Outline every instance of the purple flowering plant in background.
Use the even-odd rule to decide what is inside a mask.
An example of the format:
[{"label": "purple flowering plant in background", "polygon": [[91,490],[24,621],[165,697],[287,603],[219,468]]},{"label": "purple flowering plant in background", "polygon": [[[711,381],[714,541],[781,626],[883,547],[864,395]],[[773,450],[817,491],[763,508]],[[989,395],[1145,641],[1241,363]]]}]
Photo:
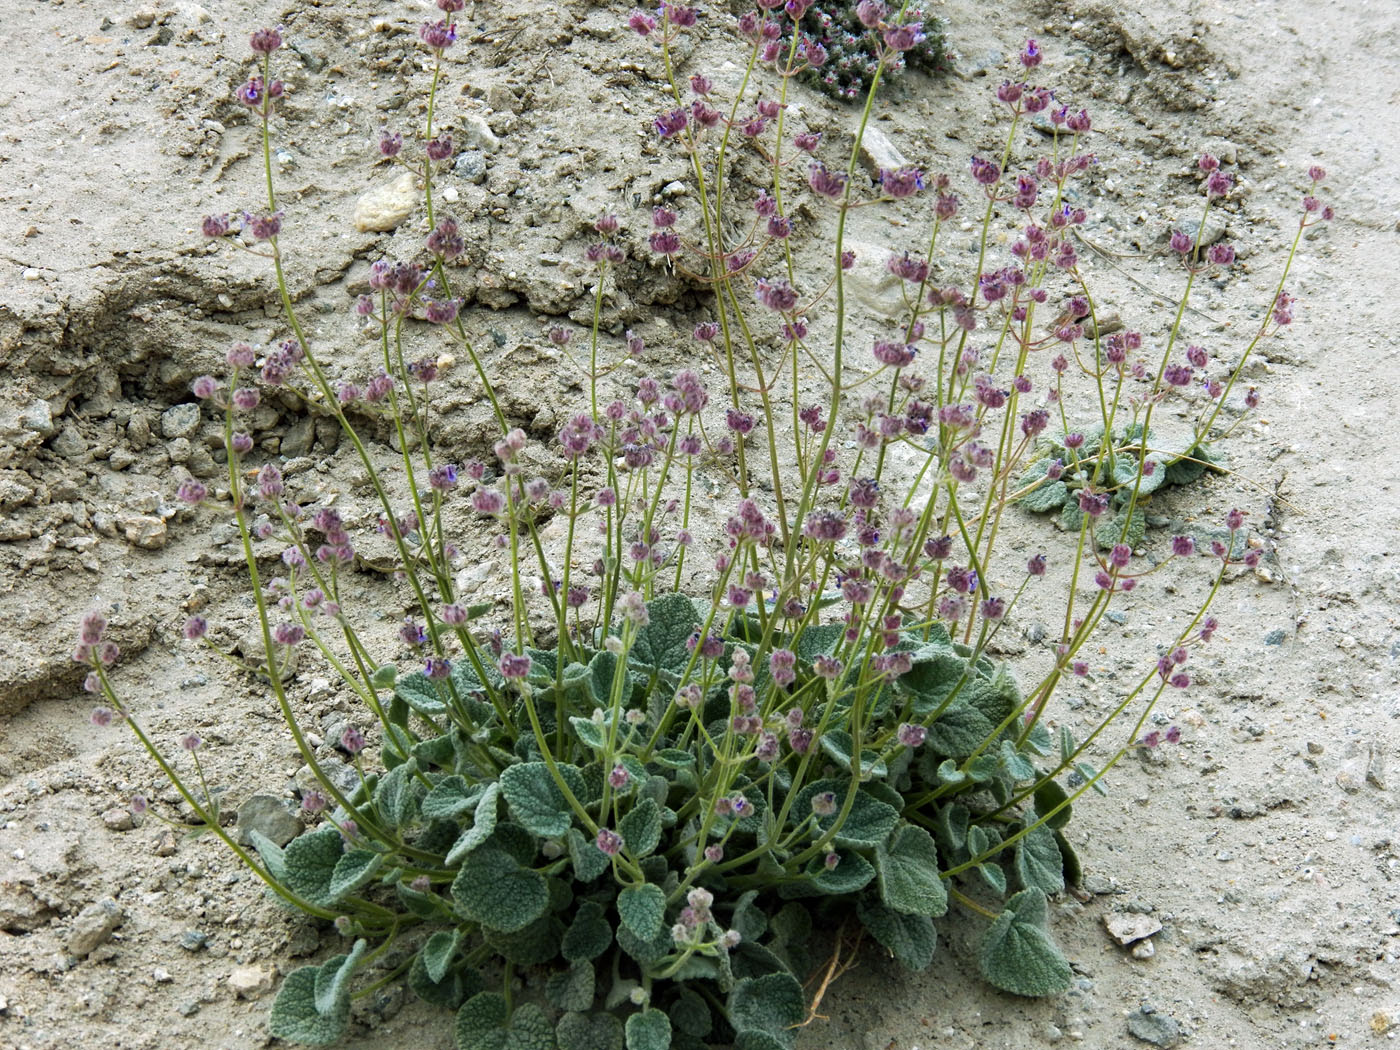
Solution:
[{"label": "purple flowering plant in background", "polygon": [[[376,152],[423,180],[424,247],[413,259],[375,261],[354,314],[380,338],[381,368],[338,378],[287,295],[282,248],[297,217],[280,205],[269,163],[262,211],[205,218],[202,232],[268,258],[285,308],[283,339],[264,351],[235,343],[221,375],[196,378],[192,391],[225,428],[227,489],[179,480],[178,499],[232,516],[243,545],[262,653],[231,658],[262,680],[316,782],[300,799],[308,829],[283,847],[254,832],[247,847],[225,830],[198,762],[211,745],[189,733],[168,747],[148,735],[111,675],[120,654],[98,612],[83,618],[74,655],[101,701],[93,722],[129,724],[194,814],[286,904],[327,923],[346,950],[287,975],[270,1013],[272,1034],[309,1045],[337,1043],[351,1021],[352,987],[401,978],[417,996],[455,1011],[455,1045],[663,1050],[721,1043],[780,1050],[817,1015],[805,992],[816,920],[847,916],[913,971],[932,962],[936,920],[954,906],[988,920],[977,954],[982,977],[1016,995],[1051,996],[1070,985],[1071,967],[1046,930],[1047,898],[1077,884],[1080,865],[1064,832],[1075,802],[1127,753],[1181,743],[1180,728],[1143,730],[1160,699],[1191,687],[1191,659],[1219,628],[1207,609],[1229,570],[1261,559],[1238,509],[1210,539],[1176,535],[1154,559],[1145,558],[1144,504],[1164,485],[1196,481],[1259,396],[1238,390],[1242,364],[1293,320],[1283,275],[1255,337],[1239,351],[1180,344],[1192,284],[1235,260],[1231,248],[1170,235],[1185,286],[1167,339],[1099,331],[1100,305],[1079,262],[1085,215],[1070,190],[1094,166],[1092,119],[1038,84],[1042,50],[1029,41],[995,94],[1007,144],[953,176],[906,166],[865,179],[856,162],[879,85],[935,33],[917,13],[865,0],[852,9],[871,58],[853,147],[839,150],[788,115],[795,77],[825,68],[838,48],[811,28],[811,2],[761,0],[731,26],[747,67],[740,98],[721,99],[707,70],[683,68],[671,47],[703,21],[698,9],[666,2],[625,22],[663,61],[670,88],[650,131],[691,166],[685,209],[656,206],[633,242],[614,213],[597,217],[581,255],[596,277],[588,350],[562,325],[547,335],[589,389],[550,441],[532,440],[498,400],[488,357],[469,340],[451,263],[464,251],[463,233],[433,191],[455,148],[434,115],[442,56],[457,43],[462,0],[437,0],[442,16],[419,29],[435,74],[424,128],[381,135]],[[1062,685],[1092,674],[1089,644],[1106,615],[1150,575],[1180,569],[1203,576],[1203,603],[1088,732],[1076,736],[1054,705]],[[633,253],[712,292],[684,350],[714,363],[723,381],[713,390],[695,367],[621,386],[611,360],[643,356],[640,336],[608,334],[604,290]],[[267,390],[295,389],[332,416],[363,465],[372,509],[359,514],[290,478],[255,446],[252,418]],[[857,207],[921,208],[927,239],[874,262],[901,283],[903,312],[872,329],[851,305],[847,220]],[[329,774],[286,689],[296,649],[336,672],[358,712],[332,743],[354,766],[353,784]],[[478,458],[450,463],[438,454],[433,392],[462,355],[485,390],[497,431]],[[390,544],[409,609],[390,653],[365,631],[375,611],[347,605],[358,548],[370,530]],[[472,554],[454,528],[465,516],[482,525],[511,560],[509,611],[465,601],[454,569]],[[270,143],[283,84],[272,77],[282,35],[270,28],[252,35],[257,71],[236,91]],[[990,654],[1027,604],[1063,624],[1018,674]],[[1058,510],[1066,533],[1027,558],[999,543],[1024,510]],[[975,268],[947,257],[939,235],[967,214],[981,233]],[[1026,118],[1043,113],[1058,131],[1048,154],[1011,164]],[[1231,194],[1232,177],[1209,155],[1196,166],[1207,210]],[[1189,410],[1178,445],[1157,447],[1152,416],[1164,403]],[[772,181],[749,198],[725,166],[746,151]],[[391,431],[402,485],[372,455],[367,418]],[[511,994],[515,968],[547,967],[543,1004]],[[727,496],[715,525],[698,511],[701,482],[716,477]],[[1019,228],[1003,258],[995,257],[993,223],[1012,214]],[[219,648],[199,615],[182,628],[189,643]],[[1309,193],[1297,232],[1332,214]],[[454,352],[410,352],[412,338],[426,333]],[[273,577],[256,548],[274,542],[283,552]]]}]

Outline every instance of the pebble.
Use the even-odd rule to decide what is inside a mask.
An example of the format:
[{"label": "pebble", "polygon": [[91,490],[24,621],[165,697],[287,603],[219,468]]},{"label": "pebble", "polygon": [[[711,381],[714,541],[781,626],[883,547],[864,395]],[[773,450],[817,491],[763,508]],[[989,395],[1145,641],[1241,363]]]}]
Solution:
[{"label": "pebble", "polygon": [[166,522],[159,517],[143,515],[124,515],[117,520],[127,542],[142,549],[157,550],[165,547],[168,537]]},{"label": "pebble", "polygon": [[1085,890],[1096,895],[1109,895],[1116,892],[1116,887],[1112,880],[1105,876],[1097,874],[1089,874],[1084,877],[1082,885]]},{"label": "pebble", "polygon": [[152,976],[156,983],[160,984],[173,983],[173,978],[169,971],[162,967],[156,967],[153,971]]},{"label": "pebble", "polygon": [[129,809],[113,807],[102,814],[103,822],[107,829],[116,832],[123,832],[131,830],[134,826],[134,819]]},{"label": "pebble", "polygon": [[356,229],[361,232],[386,232],[394,230],[411,214],[418,203],[419,195],[413,174],[405,171],[393,181],[370,189],[357,200],[353,213],[353,219]]},{"label": "pebble", "polygon": [[479,114],[472,113],[466,115],[463,119],[463,128],[462,139],[465,146],[471,149],[479,149],[489,153],[495,152],[500,147],[500,140],[493,131],[485,118]]},{"label": "pebble", "polygon": [[454,163],[454,172],[464,180],[473,184],[480,184],[485,180],[487,171],[487,160],[486,153],[480,150],[464,150]]},{"label": "pebble", "polygon": [[173,830],[165,830],[161,835],[154,848],[155,855],[161,857],[168,857],[174,855],[177,850],[177,843]]},{"label": "pebble", "polygon": [[268,794],[254,794],[238,808],[237,819],[238,836],[240,843],[249,843],[251,832],[256,831],[279,846],[283,846],[302,831],[302,823],[293,813],[284,799]]},{"label": "pebble", "polygon": [[1287,639],[1288,635],[1286,629],[1280,628],[1276,628],[1265,635],[1263,640],[1265,645],[1275,646],[1280,645]]},{"label": "pebble", "polygon": [[76,427],[71,424],[62,428],[54,438],[50,447],[58,455],[63,458],[77,458],[87,452],[87,444]]},{"label": "pebble", "polygon": [[1162,923],[1153,916],[1120,912],[1114,912],[1104,916],[1104,924],[1109,933],[1123,947],[1146,939],[1161,931]]},{"label": "pebble", "polygon": [[1177,1046],[1181,1041],[1182,1035],[1179,1025],[1169,1016],[1158,1012],[1151,1006],[1144,1004],[1139,1010],[1128,1017],[1127,1026],[1129,1033],[1136,1038],[1164,1050]]},{"label": "pebble", "polygon": [[269,967],[258,965],[249,965],[235,968],[225,981],[237,998],[250,1000],[260,998],[272,988],[275,974]]},{"label": "pebble", "polygon": [[180,934],[178,943],[181,948],[190,952],[196,952],[205,948],[209,940],[208,934],[196,929],[187,929]]},{"label": "pebble", "polygon": [[80,912],[70,929],[67,944],[68,953],[78,958],[83,958],[109,939],[124,920],[124,912],[113,898],[106,897],[89,905]]},{"label": "pebble", "polygon": [[892,172],[909,165],[908,161],[884,132],[876,128],[868,127],[862,138],[860,150],[860,162],[872,177],[877,177],[881,170]]},{"label": "pebble", "polygon": [[201,410],[197,403],[190,402],[173,405],[162,413],[160,422],[162,435],[168,439],[191,437],[198,428],[201,421]]},{"label": "pebble", "polygon": [[185,1017],[189,1017],[198,1013],[200,1009],[200,1004],[195,1000],[186,1000],[177,1007],[178,1012]]},{"label": "pebble", "polygon": [[51,408],[47,401],[42,399],[37,399],[18,413],[18,422],[25,429],[39,435],[41,439],[46,439],[52,436],[56,431],[56,427],[53,421]]},{"label": "pebble", "polygon": [[1140,960],[1146,960],[1155,957],[1155,946],[1152,938],[1147,938],[1134,945],[1131,952],[1133,958]]}]

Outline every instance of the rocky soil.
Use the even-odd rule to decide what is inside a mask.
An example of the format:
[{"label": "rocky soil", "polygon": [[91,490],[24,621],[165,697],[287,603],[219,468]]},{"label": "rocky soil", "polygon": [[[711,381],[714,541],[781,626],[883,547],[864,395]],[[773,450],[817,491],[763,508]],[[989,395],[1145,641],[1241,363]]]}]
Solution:
[{"label": "rocky soil", "polygon": [[[1400,1033],[1400,578],[1397,574],[1396,347],[1385,320],[1386,274],[1400,272],[1400,10],[1364,0],[1153,0],[1140,15],[1103,0],[937,3],[958,57],[946,79],[911,74],[881,95],[875,126],[890,147],[931,170],[965,171],[969,153],[994,147],[990,92],[1027,35],[1046,47],[1045,81],[1093,114],[1099,167],[1084,188],[1098,296],[1151,339],[1165,333],[1179,281],[1165,254],[1164,234],[1198,208],[1191,163],[1206,148],[1227,160],[1242,182],[1220,219],[1241,263],[1197,295],[1186,329],[1228,360],[1255,330],[1294,232],[1308,164],[1323,164],[1339,218],[1305,237],[1288,289],[1300,299],[1296,323],[1249,366],[1264,407],[1227,445],[1231,471],[1154,508],[1162,524],[1206,530],[1239,505],[1267,554],[1258,571],[1233,577],[1218,603],[1222,634],[1196,667],[1196,684],[1164,717],[1186,730],[1181,744],[1131,756],[1111,776],[1112,795],[1077,807],[1070,834],[1085,861],[1087,898],[1059,901],[1054,926],[1079,976],[1070,994],[1041,1003],[998,994],[974,978],[974,923],[952,920],[932,969],[910,977],[872,951],[830,993],[800,1046],[877,1049],[1186,1046],[1264,1048],[1380,1045]],[[256,131],[230,93],[248,75],[247,31],[265,23],[287,27],[285,137],[274,158],[287,212],[291,288],[335,377],[364,378],[374,358],[349,309],[375,258],[411,254],[421,237],[419,214],[382,233],[356,229],[355,202],[377,187],[393,208],[396,175],[371,152],[379,130],[419,122],[427,79],[414,35],[427,4],[321,0],[291,9],[265,2],[7,0],[0,47],[12,62],[0,108],[0,722],[0,1047],[246,1048],[269,1044],[263,1017],[279,975],[337,939],[276,909],[216,841],[186,838],[125,808],[133,792],[176,802],[126,733],[93,727],[70,642],[82,611],[103,608],[124,651],[118,677],[135,712],[165,742],[197,727],[225,807],[287,832],[301,764],[257,683],[179,641],[179,624],[199,611],[236,647],[252,618],[232,529],[175,501],[177,477],[218,478],[222,435],[188,392],[235,338],[266,344],[283,337],[265,262],[202,243],[198,218],[255,204],[261,160]],[[626,6],[529,0],[519,9],[477,2],[450,63],[443,107],[463,149],[442,193],[467,235],[468,331],[501,383],[507,415],[539,437],[552,435],[583,389],[544,333],[589,321],[584,228],[606,208],[620,211],[640,261],[651,203],[685,197],[686,166],[647,127],[664,102],[656,54],[624,29]],[[629,327],[647,346],[613,381],[677,368],[705,299],[694,285],[637,260],[624,266],[605,318],[616,357]],[[364,481],[331,422],[292,399],[265,401],[255,422],[261,447],[305,493],[341,490],[354,509]],[[1103,713],[1123,675],[1200,596],[1188,587],[1145,594],[1104,637],[1104,656],[1058,716],[1076,727]],[[347,1046],[450,1047],[445,1015],[390,990],[362,1002]],[[486,451],[492,427],[478,382],[458,367],[437,396],[442,444],[458,459]],[[387,647],[404,606],[388,559],[367,548],[352,589]],[[351,715],[328,675],[308,659],[290,686],[303,718],[324,739]],[[718,9],[680,60],[726,87],[737,83],[729,15]],[[463,585],[484,600],[504,595],[509,581],[478,528],[462,525]],[[857,114],[803,87],[791,118],[840,142]],[[878,317],[891,292],[876,265],[856,274],[860,317]],[[856,244],[903,246],[901,225],[860,212]],[[1038,650],[1032,616],[1008,656]],[[1024,521],[1021,536],[1057,542],[1044,522]]]}]

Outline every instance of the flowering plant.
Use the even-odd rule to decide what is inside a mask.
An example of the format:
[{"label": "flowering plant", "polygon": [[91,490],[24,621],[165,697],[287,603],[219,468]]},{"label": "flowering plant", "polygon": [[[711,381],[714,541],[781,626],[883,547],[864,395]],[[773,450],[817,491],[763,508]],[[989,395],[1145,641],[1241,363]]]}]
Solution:
[{"label": "flowering plant", "polygon": [[[226,424],[227,492],[183,482],[186,503],[226,497],[244,547],[262,646],[254,661],[317,783],[300,798],[310,828],[283,846],[254,831],[248,850],[223,829],[215,799],[147,736],[109,677],[117,654],[97,613],[84,619],[77,658],[92,667],[88,685],[131,725],[194,812],[287,904],[333,924],[348,950],[289,974],[271,1012],[272,1033],[302,1043],[335,1043],[349,1022],[354,980],[402,978],[422,998],[455,1010],[458,1047],[661,1050],[724,1041],[749,1050],[784,1048],[817,1010],[804,991],[819,921],[862,932],[916,971],[936,952],[935,922],[953,903],[989,921],[977,953],[982,976],[1011,993],[1043,997],[1066,988],[1072,970],[1047,930],[1047,898],[1079,882],[1080,866],[1064,830],[1074,805],[1130,747],[1161,744],[1144,726],[1163,693],[1190,686],[1189,657],[1217,628],[1207,609],[1231,564],[1256,561],[1240,511],[1231,511],[1201,607],[1082,738],[1055,717],[1061,683],[1089,673],[1086,646],[1112,605],[1149,575],[1197,554],[1194,538],[1180,535],[1154,565],[1141,554],[1143,506],[1163,482],[1189,482],[1206,465],[1248,352],[1291,320],[1282,282],[1256,339],[1218,378],[1198,346],[1176,359],[1182,311],[1156,353],[1132,330],[1101,339],[1067,190],[1092,167],[1091,121],[1031,82],[1042,56],[1032,41],[996,94],[1010,125],[1001,157],[971,159],[971,195],[981,209],[978,263],[962,284],[939,280],[941,236],[963,208],[952,179],[907,166],[857,178],[870,97],[848,156],[825,153],[818,132],[788,127],[790,80],[820,53],[796,24],[807,5],[762,3],[737,21],[749,58],[726,114],[708,76],[678,74],[670,48],[698,14],[671,2],[628,23],[658,44],[673,98],[654,131],[690,160],[698,219],[661,206],[650,213],[650,258],[713,293],[693,340],[725,379],[715,391],[690,367],[616,397],[606,363],[605,292],[629,254],[616,215],[600,216],[584,254],[597,273],[587,355],[574,355],[589,398],[543,448],[508,418],[463,324],[452,264],[464,241],[432,190],[453,147],[429,105],[421,158],[387,131],[379,150],[422,176],[428,235],[419,259],[376,263],[356,312],[379,337],[384,369],[360,382],[334,379],[285,292],[282,221],[269,164],[265,212],[206,218],[204,232],[266,254],[281,288],[288,338],[264,354],[236,343],[224,377],[199,377],[193,390]],[[361,461],[414,612],[399,633],[415,671],[375,655],[344,596],[357,556],[354,523],[324,496],[300,492],[245,431],[261,386],[295,388],[335,419]],[[857,206],[914,206],[929,196],[927,249],[890,255],[906,311],[865,337],[872,358],[857,364],[846,225]],[[457,465],[437,457],[429,392],[447,361],[404,354],[418,320],[455,339],[486,389],[500,432],[489,457]],[[331,748],[350,759],[347,779],[309,739],[288,697],[286,653],[312,647],[362,704],[363,725],[346,725]],[[512,561],[509,618],[460,597],[448,511],[457,505],[488,522]],[[1044,612],[1058,599],[1061,627],[1027,684],[993,654],[1023,601]],[[1060,512],[1073,541],[1012,561],[998,544],[1019,506]],[[238,92],[269,140],[281,84],[271,78],[280,34],[262,29],[251,40],[260,68]],[[879,42],[871,96],[884,68],[923,37],[919,23],[867,0],[859,18]],[[830,209],[829,275],[813,282],[799,265],[799,202]],[[1153,411],[1198,386],[1199,417],[1177,453],[1152,447]],[[1022,119],[1042,112],[1056,131],[1051,154],[1014,173],[1008,164]],[[408,498],[400,500],[362,435],[364,416],[385,420],[398,448]],[[733,497],[705,560],[697,489],[706,476],[726,478]],[[745,150],[762,158],[771,181],[743,210],[729,165]],[[1233,258],[1177,234],[1188,299],[1196,275]],[[419,33],[436,64],[455,40],[459,0],[438,0],[445,17]],[[989,262],[995,216],[1010,211],[1021,229],[1000,269]],[[1231,191],[1230,177],[1202,158],[1206,210]],[[280,543],[285,575],[265,579],[256,546]],[[1309,196],[1300,228],[1329,214]],[[539,966],[549,975],[522,993],[519,980]],[[207,641],[207,623],[194,617],[184,634]],[[752,98],[765,77],[778,96]]]}]

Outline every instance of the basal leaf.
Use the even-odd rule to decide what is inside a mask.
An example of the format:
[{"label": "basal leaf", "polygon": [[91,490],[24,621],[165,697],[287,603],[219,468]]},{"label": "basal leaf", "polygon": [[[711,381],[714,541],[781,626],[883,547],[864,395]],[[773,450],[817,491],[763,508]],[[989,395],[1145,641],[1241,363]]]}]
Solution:
[{"label": "basal leaf", "polygon": [[629,853],[636,858],[645,857],[654,851],[659,844],[662,830],[661,809],[652,798],[640,798],[619,822],[618,829]]},{"label": "basal leaf", "polygon": [[448,710],[441,691],[436,683],[421,672],[416,672],[397,679],[394,685],[394,695],[405,702],[416,712],[430,718],[444,714]]},{"label": "basal leaf", "polygon": [[709,1035],[713,1028],[713,1020],[710,1007],[706,1000],[696,992],[688,988],[682,988],[668,1010],[674,1029],[697,1038],[703,1038]]},{"label": "basal leaf", "polygon": [[1047,895],[1062,892],[1065,887],[1062,858],[1052,830],[1043,824],[1034,827],[1014,843],[1014,869],[1022,887],[1027,889],[1034,888]]},{"label": "basal leaf", "polygon": [[1044,928],[1048,913],[1045,895],[1039,889],[1031,888],[1017,893],[1007,903],[1005,909],[986,932],[979,948],[979,966],[984,977],[995,986],[1011,993],[1029,997],[1041,997],[1059,993],[1068,988],[1073,976],[1069,965]]},{"label": "basal leaf", "polygon": [[806,1000],[802,987],[794,976],[787,973],[778,973],[738,981],[728,996],[727,1011],[730,1022],[738,1032],[751,1031],[766,1032],[788,1045],[793,1035],[791,1026],[798,1024],[806,1018]]},{"label": "basal leaf", "polygon": [[1036,779],[1037,773],[1032,762],[1017,750],[1013,741],[1003,738],[1000,751],[1001,763],[1003,767],[1013,780],[1019,782]]},{"label": "basal leaf", "polygon": [[350,984],[359,961],[366,951],[367,943],[363,938],[356,941],[350,953],[333,957],[318,967],[314,983],[313,1000],[316,1011],[323,1017],[339,1017],[348,1020],[350,997]]},{"label": "basal leaf", "polygon": [[1005,895],[1007,888],[1007,879],[1005,871],[1001,864],[995,861],[988,861],[978,865],[975,869],[989,887],[999,895]]},{"label": "basal leaf", "polygon": [[291,972],[284,980],[275,999],[268,1021],[269,1032],[274,1036],[307,1045],[324,1046],[339,1042],[348,1023],[348,1008],[344,1017],[323,1015],[315,1008],[315,984],[320,967],[306,966]]},{"label": "basal leaf", "polygon": [[666,894],[658,884],[646,883],[639,886],[629,886],[619,894],[617,902],[618,913],[624,927],[641,941],[652,941],[661,931],[665,920]]},{"label": "basal leaf", "polygon": [[1125,543],[1131,547],[1138,547],[1144,540],[1146,529],[1146,516],[1140,504],[1134,510],[1130,523],[1125,510],[1121,510],[1113,519],[1101,519],[1099,524],[1093,529],[1096,542],[1101,548],[1108,549],[1119,543]]},{"label": "basal leaf", "polygon": [[1042,483],[1022,497],[1020,501],[1022,506],[1033,513],[1045,513],[1061,508],[1069,498],[1068,488],[1063,481],[1057,480]]},{"label": "basal leaf", "polygon": [[596,901],[585,900],[579,906],[561,945],[561,954],[568,961],[591,960],[603,954],[613,944],[613,931],[607,920],[603,906]]},{"label": "basal leaf", "polygon": [[488,929],[483,931],[487,944],[501,957],[522,966],[535,966],[550,962],[558,956],[560,943],[565,932],[564,924],[554,915],[546,914],[515,932],[502,932]]},{"label": "basal leaf", "polygon": [[622,1020],[610,1013],[585,1014],[574,1012],[561,1017],[555,1029],[558,1050],[624,1050],[624,1032]]},{"label": "basal leaf", "polygon": [[[842,769],[852,770],[852,754],[854,743],[851,735],[843,730],[829,730],[821,736],[820,742],[823,749]],[[889,773],[885,763],[874,751],[862,750],[860,765],[863,779],[884,777]]]},{"label": "basal leaf", "polygon": [[455,928],[449,931],[440,931],[432,935],[425,944],[421,952],[425,970],[432,981],[437,982],[442,980],[455,956],[461,939],[461,932]]},{"label": "basal leaf", "polygon": [[691,654],[686,642],[700,622],[692,599],[672,592],[647,602],[648,624],[640,629],[628,655],[628,664],[650,677],[666,671],[679,674],[689,662]]},{"label": "basal leaf", "polygon": [[462,776],[447,776],[435,785],[422,800],[421,807],[422,814],[429,819],[453,819],[473,809],[486,789],[480,785],[469,785]]},{"label": "basal leaf", "polygon": [[498,783],[492,783],[487,786],[475,805],[473,825],[464,831],[445,857],[445,863],[450,866],[459,863],[473,851],[487,841],[494,833],[497,823],[497,805],[500,794],[500,787]]},{"label": "basal leaf", "polygon": [[428,974],[421,951],[413,960],[407,979],[408,986],[418,997],[431,1004],[455,1011],[465,1000],[483,991],[483,980],[476,969],[457,967],[446,972],[440,980],[434,981]]},{"label": "basal leaf", "polygon": [[[966,661],[950,649],[937,648],[925,659],[917,660],[908,672],[897,680],[899,691],[912,694],[914,714],[921,718],[939,709],[958,688],[965,676],[970,674]],[[937,720],[942,722],[947,712]]]},{"label": "basal leaf", "polygon": [[948,901],[947,890],[940,876],[937,850],[933,839],[926,830],[911,825],[905,825],[896,829],[887,842],[876,845],[875,860],[881,900],[890,908],[902,913],[937,917],[946,913]]},{"label": "basal leaf", "polygon": [[279,882],[286,883],[286,866],[283,848],[257,830],[249,830],[249,840],[255,848],[271,876]]},{"label": "basal leaf", "polygon": [[656,1009],[646,1009],[628,1017],[625,1026],[626,1046],[627,1050],[670,1050],[672,1033],[670,1020],[665,1013]]},{"label": "basal leaf", "polygon": [[343,840],[338,828],[329,824],[310,832],[304,833],[291,841],[283,852],[286,886],[295,894],[312,903],[325,907],[335,902],[329,888],[336,866],[343,854]]},{"label": "basal leaf", "polygon": [[457,1050],[502,1050],[504,1043],[503,1027],[507,1018],[508,1010],[505,998],[500,994],[492,992],[481,992],[464,1003],[457,1012],[454,1023],[454,1037]]},{"label": "basal leaf", "polygon": [[[878,800],[866,791],[858,789],[849,813],[834,837],[835,845],[859,848],[872,848],[887,838],[897,823],[899,812],[893,807]],[[850,789],[850,780],[843,778],[827,778],[809,784],[800,791],[792,807],[790,819],[794,825],[800,825],[812,812],[812,802],[818,795],[830,792],[835,798],[834,812],[818,817],[817,824],[825,832],[840,818],[847,793]]]},{"label": "basal leaf", "polygon": [[[507,767],[500,775],[501,790],[515,820],[533,834],[545,838],[563,837],[572,825],[574,815],[545,762],[527,762]],[[561,773],[566,767],[558,766]]]},{"label": "basal leaf", "polygon": [[795,650],[796,654],[803,663],[810,665],[819,656],[831,656],[844,637],[845,625],[837,623],[808,626],[797,639]]},{"label": "basal leaf", "polygon": [[579,739],[589,748],[596,751],[602,751],[606,745],[606,726],[601,723],[595,722],[590,718],[571,716],[569,721]]},{"label": "basal leaf", "polygon": [[1052,780],[1046,780],[1037,787],[1034,796],[1034,808],[1037,816],[1043,817],[1063,805],[1056,813],[1045,822],[1052,830],[1058,830],[1067,825],[1072,816],[1072,806],[1068,801],[1068,795],[1058,783]]},{"label": "basal leaf", "polygon": [[452,896],[463,916],[487,928],[507,933],[520,930],[545,914],[548,906],[548,894],[544,875],[522,866],[504,850],[489,844],[467,855],[451,889]]},{"label": "basal leaf", "polygon": [[328,892],[332,901],[338,902],[357,891],[369,882],[379,870],[385,859],[384,855],[361,849],[355,849],[344,852],[335,865],[328,888]]},{"label": "basal leaf", "polygon": [[836,850],[837,865],[828,870],[822,857],[813,858],[804,869],[805,882],[781,884],[778,893],[785,897],[799,897],[821,895],[841,895],[856,892],[870,883],[876,876],[875,868],[859,853],[853,850]]},{"label": "basal leaf", "polygon": [[936,932],[931,919],[926,915],[908,914],[889,907],[868,896],[862,896],[857,903],[857,914],[863,925],[876,941],[886,948],[906,967],[915,971],[923,970],[931,963],[936,949]]},{"label": "basal leaf", "polygon": [[610,867],[610,858],[596,847],[595,842],[587,838],[576,828],[570,828],[567,837],[568,849],[576,880],[590,883]]},{"label": "basal leaf", "polygon": [[[927,728],[926,745],[936,754],[948,756],[960,760],[965,759],[976,751],[991,735],[996,726],[984,713],[970,703],[961,695]],[[965,683],[961,693],[966,693],[970,687]]]},{"label": "basal leaf", "polygon": [[549,975],[546,984],[545,995],[551,1004],[561,1010],[570,1011],[585,1011],[592,1006],[595,994],[595,976],[592,962],[580,960],[575,962],[566,970],[559,970]]},{"label": "basal leaf", "polygon": [[410,758],[385,774],[376,786],[373,795],[375,806],[383,819],[396,827],[404,827],[412,821],[418,812],[418,805],[425,789],[416,776],[417,764],[415,759]]}]

